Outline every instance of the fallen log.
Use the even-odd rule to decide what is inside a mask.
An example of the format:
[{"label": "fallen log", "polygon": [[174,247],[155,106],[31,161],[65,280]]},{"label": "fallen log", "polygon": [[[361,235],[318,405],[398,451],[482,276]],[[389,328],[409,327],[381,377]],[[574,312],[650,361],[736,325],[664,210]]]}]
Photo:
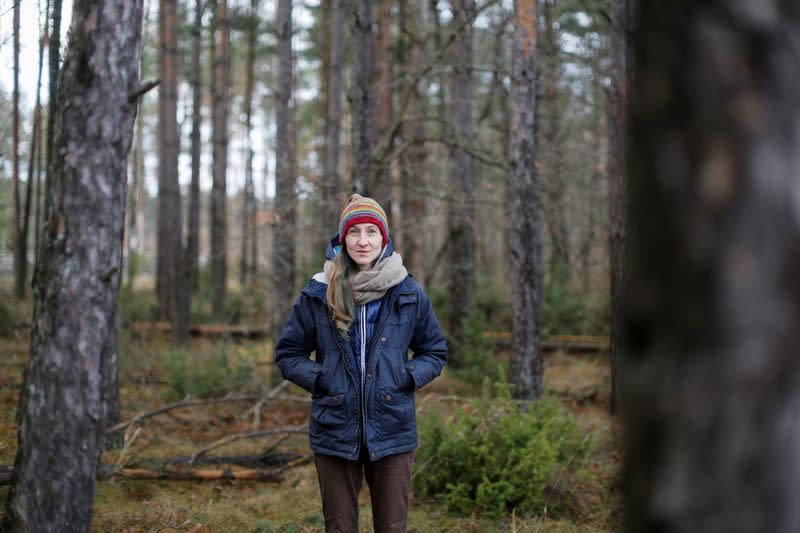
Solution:
[{"label": "fallen log", "polygon": [[[101,481],[116,478],[135,480],[201,481],[226,480],[251,480],[256,481],[279,482],[283,481],[283,473],[289,468],[303,464],[310,460],[310,456],[304,456],[287,464],[282,468],[266,470],[260,469],[234,469],[228,468],[206,469],[167,468],[157,469],[135,468],[126,468],[116,469],[109,465],[99,465],[96,474],[96,480]],[[13,474],[13,468],[8,465],[0,465],[0,485],[9,485]]]},{"label": "fallen log", "polygon": [[112,472],[105,476],[98,476],[99,480],[108,479],[112,477],[116,477],[133,480],[149,479],[154,480],[187,481],[237,480],[247,480],[277,482],[281,482],[283,478],[281,471],[249,469],[240,469],[234,470],[229,468],[215,469],[201,469],[193,470],[185,469],[165,470],[151,470],[136,468],[123,468],[116,472]]},{"label": "fallen log", "polygon": [[[564,351],[570,353],[604,353],[610,350],[609,338],[605,337],[591,336],[567,335],[557,335],[553,336],[545,337],[540,340],[540,349],[545,352]],[[496,347],[509,349],[511,347],[512,337],[510,332],[485,332],[484,337],[492,339]]]}]

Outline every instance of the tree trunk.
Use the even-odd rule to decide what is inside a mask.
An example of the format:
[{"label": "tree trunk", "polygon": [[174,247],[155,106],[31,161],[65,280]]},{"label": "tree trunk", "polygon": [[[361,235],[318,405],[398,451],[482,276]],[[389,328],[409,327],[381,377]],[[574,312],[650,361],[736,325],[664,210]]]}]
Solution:
[{"label": "tree trunk", "polygon": [[49,78],[46,147],[46,172],[44,194],[45,205],[44,209],[45,217],[49,216],[49,211],[51,172],[51,165],[53,158],[53,143],[55,132],[55,117],[57,113],[59,73],[60,49],[60,30],[61,22],[62,0],[53,0],[52,23],[52,31],[50,35],[48,55]]},{"label": "tree trunk", "polygon": [[354,0],[353,46],[354,50],[352,82],[350,99],[352,120],[352,150],[353,154],[352,177],[352,190],[363,195],[371,195],[374,191],[369,190],[372,172],[373,142],[374,135],[373,126],[373,97],[371,81],[374,65],[372,26],[372,2],[368,0]]},{"label": "tree trunk", "polygon": [[[426,189],[427,179],[425,162],[426,150],[423,140],[426,135],[427,104],[426,83],[423,76],[411,89],[411,93],[410,118],[402,128],[402,138],[408,147],[401,158],[401,211],[402,215],[401,248],[405,265],[419,283],[425,285],[425,274],[423,266],[423,225],[426,218]],[[401,0],[400,5],[401,29],[408,27],[408,31],[401,31],[402,37],[399,41],[398,54],[406,79],[415,80],[427,60],[428,51],[426,43],[428,35],[426,11],[427,7],[424,2],[416,8],[412,8],[407,0]],[[415,43],[408,35],[416,35],[418,39]],[[399,93],[406,94],[405,85]]]},{"label": "tree trunk", "polygon": [[253,152],[251,141],[252,117],[252,97],[254,81],[255,55],[258,31],[258,12],[259,0],[251,0],[247,34],[246,62],[245,69],[245,90],[243,98],[243,113],[245,117],[245,146],[244,150],[245,184],[243,198],[244,207],[242,221],[242,231],[243,237],[241,243],[239,273],[240,283],[244,285],[253,272],[254,266],[248,265],[248,256],[250,240],[255,240],[255,214],[253,174],[252,164]]},{"label": "tree trunk", "polygon": [[[41,216],[41,189],[42,155],[43,151],[42,147],[41,98],[41,82],[44,60],[44,45],[50,37],[50,0],[47,0],[45,10],[45,26],[40,40],[39,57],[39,62],[36,91],[35,120],[34,137],[31,143],[32,151],[30,162],[31,167],[35,166],[35,173],[29,172],[29,180],[36,183],[34,200],[34,265],[38,262],[39,252]],[[36,160],[33,156],[34,151]]]},{"label": "tree trunk", "polygon": [[331,12],[330,25],[330,49],[328,77],[327,122],[326,154],[324,159],[323,182],[321,186],[322,196],[322,221],[323,235],[328,238],[337,229],[339,212],[342,207],[341,194],[341,178],[339,173],[341,146],[341,136],[344,48],[345,8],[343,0],[332,0],[330,8]]},{"label": "tree trunk", "polygon": [[23,243],[22,226],[22,217],[19,188],[19,143],[19,66],[20,44],[20,0],[14,0],[13,7],[13,86],[12,129],[12,170],[14,217],[14,262],[15,298],[22,299],[25,295],[25,281],[24,276],[26,268],[23,264],[28,260],[24,255],[25,247]]},{"label": "tree trunk", "polygon": [[[33,200],[33,185],[36,179],[36,159],[41,150],[40,140],[41,136],[41,81],[43,68],[44,46],[49,27],[49,0],[47,0],[45,10],[45,28],[40,38],[36,90],[35,88],[36,97],[34,109],[28,168],[28,175],[26,184],[25,203],[23,212],[21,238],[19,243],[21,247],[21,256],[25,259],[21,263],[22,269],[20,277],[23,281],[27,280],[28,261],[27,257],[31,204]],[[21,297],[25,296],[27,282],[22,287]]]},{"label": "tree trunk", "polygon": [[104,376],[114,358],[116,341],[115,321],[120,279],[127,154],[130,147],[137,104],[128,95],[136,89],[141,28],[142,1],[121,0],[80,0],[73,3],[73,21],[59,96],[60,100],[51,182],[51,210],[40,262],[36,265],[30,355],[20,396],[17,456],[2,529],[17,531],[86,531],[90,529],[95,474],[108,406]]},{"label": "tree trunk", "polygon": [[192,43],[191,56],[192,74],[190,83],[192,87],[192,128],[190,136],[191,172],[190,197],[186,243],[186,253],[184,259],[184,271],[188,278],[186,282],[190,291],[194,291],[198,287],[199,267],[198,263],[199,247],[200,189],[200,170],[202,141],[201,137],[202,117],[201,109],[202,101],[201,70],[201,58],[202,20],[205,4],[204,0],[195,0],[195,15],[192,32]]},{"label": "tree trunk", "polygon": [[748,3],[680,1],[667,3],[641,2],[632,46],[635,84],[630,142],[631,283],[626,309],[626,376],[623,399],[626,422],[626,467],[623,479],[627,531],[763,533],[792,533],[800,530],[797,496],[800,491],[800,425],[800,359],[796,358],[800,339],[800,229],[797,163],[800,157],[800,102],[797,98],[800,73],[796,36],[800,26],[800,10],[795,2],[780,2],[763,11]]},{"label": "tree trunk", "polygon": [[[393,88],[392,81],[392,66],[393,62],[392,51],[391,29],[393,0],[379,0],[377,12],[377,19],[374,26],[376,30],[373,42],[373,88],[372,92],[377,98],[373,99],[374,135],[380,142],[382,146],[389,141],[393,110],[392,101]],[[392,210],[391,205],[390,161],[385,159],[372,168],[367,189],[370,193],[384,208],[389,216]],[[387,153],[392,147],[386,147]]]},{"label": "tree trunk", "polygon": [[618,413],[621,406],[621,396],[623,388],[624,350],[624,309],[625,293],[629,284],[627,204],[627,190],[628,170],[627,163],[628,93],[626,89],[627,79],[627,20],[629,0],[613,0],[611,42],[612,63],[611,86],[608,92],[608,126],[609,130],[608,151],[609,223],[610,223],[609,242],[611,319],[611,413]]},{"label": "tree trunk", "polygon": [[509,222],[513,320],[511,365],[510,374],[515,398],[525,400],[539,399],[542,391],[543,363],[540,349],[539,324],[542,288],[542,264],[540,215],[537,208],[540,204],[538,180],[535,165],[534,120],[535,122],[537,0],[515,0],[515,11],[512,55],[511,104],[511,144],[510,157],[511,171],[509,193]]},{"label": "tree trunk", "polygon": [[223,315],[226,295],[227,259],[226,177],[228,152],[228,88],[229,40],[227,0],[219,0],[215,14],[215,26],[218,30],[218,41],[215,47],[214,68],[213,135],[213,178],[211,200],[211,259],[212,297],[212,312],[218,318]]},{"label": "tree trunk", "polygon": [[558,91],[558,81],[561,75],[560,69],[561,61],[557,34],[555,28],[555,0],[545,0],[542,5],[543,29],[540,49],[542,53],[536,65],[542,74],[538,78],[544,81],[544,96],[542,104],[546,104],[547,125],[544,132],[544,140],[549,153],[547,164],[548,173],[547,182],[549,212],[548,223],[552,247],[550,259],[550,277],[556,284],[565,285],[570,282],[570,248],[566,217],[566,184],[561,169],[563,161],[561,114]]},{"label": "tree trunk", "polygon": [[159,36],[160,44],[159,73],[161,82],[159,88],[159,116],[158,139],[159,162],[157,281],[157,290],[160,319],[172,321],[176,319],[178,278],[180,271],[181,231],[181,207],[178,171],[179,140],[177,126],[177,34],[176,30],[177,0],[159,0]]},{"label": "tree trunk", "polygon": [[[295,192],[295,178],[293,170],[293,144],[290,138],[292,132],[290,102],[292,95],[292,0],[278,0],[277,25],[279,38],[278,49],[279,57],[276,118],[277,133],[276,138],[276,164],[275,221],[273,225],[273,288],[272,339],[276,340],[290,310],[292,302],[295,297],[294,276],[295,236],[294,230],[296,197]],[[273,365],[272,378],[273,385],[283,380],[277,367]]]},{"label": "tree trunk", "polygon": [[[474,286],[475,254],[476,241],[475,232],[475,205],[472,157],[468,151],[456,146],[452,151],[453,168],[451,197],[448,208],[448,247],[450,264],[449,289],[451,308],[449,334],[454,341],[449,362],[456,369],[463,365],[460,353],[463,349],[465,324],[472,312],[472,298]],[[472,83],[472,26],[475,15],[475,5],[473,0],[453,0],[454,26],[460,27],[454,44],[452,97],[455,138],[460,145],[471,145],[473,140]]]}]

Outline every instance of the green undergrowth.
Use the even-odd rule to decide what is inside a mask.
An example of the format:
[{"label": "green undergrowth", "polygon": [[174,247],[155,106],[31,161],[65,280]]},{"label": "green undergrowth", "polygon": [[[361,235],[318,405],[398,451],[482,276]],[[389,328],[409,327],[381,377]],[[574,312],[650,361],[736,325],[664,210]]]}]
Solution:
[{"label": "green undergrowth", "polygon": [[578,480],[589,475],[587,461],[593,445],[592,435],[581,433],[576,419],[555,400],[546,398],[522,407],[511,399],[508,387],[503,381],[498,384],[496,397],[489,397],[488,379],[482,397],[457,413],[452,421],[445,422],[435,410],[421,420],[420,429],[421,446],[418,450],[413,480],[416,496],[440,500],[450,513],[491,517],[509,516],[512,512],[519,516],[528,517],[544,514],[556,518],[568,515],[571,508],[569,488]]},{"label": "green undergrowth", "polygon": [[165,355],[164,366],[170,396],[175,399],[187,396],[202,398],[222,396],[232,392],[238,393],[259,388],[261,382],[254,372],[255,367],[254,354],[236,348],[228,343],[220,342],[208,353],[197,352],[182,348],[170,348]]}]

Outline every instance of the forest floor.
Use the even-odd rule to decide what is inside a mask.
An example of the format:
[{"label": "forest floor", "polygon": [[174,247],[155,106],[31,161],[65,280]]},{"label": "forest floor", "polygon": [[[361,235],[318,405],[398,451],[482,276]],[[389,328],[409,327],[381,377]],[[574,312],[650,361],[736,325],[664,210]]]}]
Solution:
[{"label": "forest floor", "polygon": [[[174,530],[202,532],[318,532],[324,530],[313,463],[302,461],[310,453],[305,433],[287,436],[274,451],[299,456],[299,464],[286,469],[280,482],[229,480],[203,481],[162,481],[115,478],[97,483],[93,530],[132,532]],[[577,416],[583,431],[593,433],[595,445],[590,456],[590,481],[573,488],[570,517],[555,520],[545,515],[526,518],[510,516],[500,520],[447,514],[440,503],[412,498],[409,532],[475,532],[498,531],[570,533],[606,532],[616,529],[619,517],[616,483],[620,464],[618,427],[608,414],[609,376],[607,356],[554,353],[546,356],[545,387]],[[271,348],[267,341],[224,342],[194,337],[183,350],[176,352],[163,332],[133,333],[123,329],[119,337],[122,420],[181,399],[186,392],[263,393],[271,367]],[[103,452],[103,463],[155,468],[174,457],[186,456],[223,437],[252,430],[254,400],[184,408],[147,419],[128,449]],[[17,330],[11,337],[0,337],[0,464],[13,465],[16,448],[15,410],[29,343],[27,330]],[[305,394],[292,386],[279,399],[266,402],[260,412],[258,430],[306,425],[310,405],[291,396]],[[417,405],[419,417],[432,405],[448,405],[479,393],[479,388],[460,381],[446,369],[442,376],[418,393]],[[278,438],[245,439],[213,451],[210,455],[258,454]],[[176,353],[200,367],[220,369],[211,362],[222,353],[227,362],[225,376],[193,372],[175,364]],[[362,490],[361,531],[372,531],[369,498],[367,489]],[[8,485],[0,487],[0,513],[4,512]]]}]

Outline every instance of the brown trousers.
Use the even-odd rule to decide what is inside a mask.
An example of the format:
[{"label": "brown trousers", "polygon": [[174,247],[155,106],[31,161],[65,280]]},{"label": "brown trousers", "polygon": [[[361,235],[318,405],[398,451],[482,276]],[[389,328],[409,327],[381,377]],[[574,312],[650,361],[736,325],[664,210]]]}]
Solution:
[{"label": "brown trousers", "polygon": [[350,461],[335,457],[315,454],[315,461],[320,488],[324,518],[327,533],[358,533],[358,495],[362,485],[362,480],[366,479],[370,492],[375,533],[406,533],[413,452],[409,452],[386,457],[373,463],[363,452],[358,461]]}]

